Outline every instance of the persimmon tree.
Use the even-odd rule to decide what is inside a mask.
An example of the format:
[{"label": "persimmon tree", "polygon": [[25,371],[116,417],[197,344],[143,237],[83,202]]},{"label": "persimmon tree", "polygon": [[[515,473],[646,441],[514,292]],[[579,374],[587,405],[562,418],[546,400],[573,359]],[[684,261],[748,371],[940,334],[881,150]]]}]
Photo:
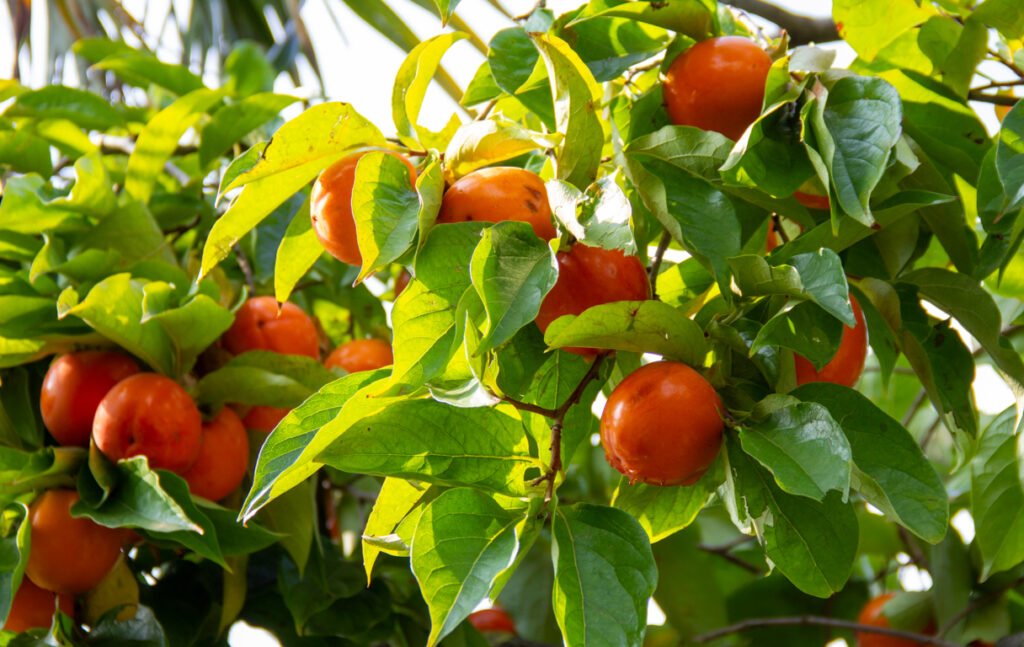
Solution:
[{"label": "persimmon tree", "polygon": [[[284,644],[821,645],[836,638],[863,645],[991,645],[1024,637],[1024,439],[1020,422],[1024,362],[1014,344],[1024,317],[1024,111],[1011,93],[1024,83],[1024,16],[1016,0],[834,2],[834,25],[858,56],[846,69],[835,68],[835,50],[766,36],[749,14],[710,0],[592,0],[561,16],[539,6],[494,36],[456,115],[439,131],[420,123],[424,96],[447,51],[465,35],[448,30],[414,47],[395,78],[391,127],[343,102],[305,103],[273,92],[265,61],[245,43],[220,88],[151,54],[108,40],[80,40],[74,52],[117,81],[120,101],[72,87],[2,83],[0,247],[0,618],[7,618],[1,644],[219,644],[236,620],[267,629]],[[1005,385],[1015,403],[1001,412],[977,404],[980,372]],[[992,135],[978,114],[994,105],[1008,108]],[[435,1],[443,21],[460,3]],[[666,621],[648,626],[654,603]]]}]

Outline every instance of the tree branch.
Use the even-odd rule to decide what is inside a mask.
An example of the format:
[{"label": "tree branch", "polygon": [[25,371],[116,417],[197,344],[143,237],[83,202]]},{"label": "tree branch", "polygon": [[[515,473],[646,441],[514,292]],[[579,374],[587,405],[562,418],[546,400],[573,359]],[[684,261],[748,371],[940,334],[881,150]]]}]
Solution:
[{"label": "tree branch", "polygon": [[955,626],[983,605],[1024,584],[1024,576],[1023,576],[994,591],[988,593],[971,602],[962,610],[948,619],[937,632],[937,636],[943,637]]},{"label": "tree branch", "polygon": [[1020,99],[1017,97],[1006,95],[993,95],[985,94],[981,92],[973,90],[969,92],[968,98],[973,101],[989,103],[996,105],[1009,106],[1014,106]]},{"label": "tree branch", "polygon": [[654,301],[658,299],[656,285],[658,276],[664,255],[672,240],[669,232],[665,231],[660,240],[649,271],[649,279],[652,293],[651,297]]},{"label": "tree branch", "polygon": [[808,616],[762,618],[746,620],[724,628],[704,633],[691,638],[689,642],[695,644],[709,643],[727,636],[760,628],[790,626],[815,626],[830,627],[911,640],[923,644],[941,647],[959,647],[939,637],[883,627],[869,625],[822,616]]},{"label": "tree branch", "polygon": [[[749,562],[731,553],[732,548],[734,548],[736,544],[729,544],[722,546],[711,546],[700,544],[698,549],[711,554],[716,555],[749,572],[756,575],[764,575],[764,571],[756,565]],[[745,538],[749,540],[753,538]]]},{"label": "tree branch", "polygon": [[817,18],[794,14],[766,0],[729,0],[727,4],[735,8],[761,17],[777,25],[788,33],[790,37],[790,44],[794,46],[812,43],[829,42],[839,40],[838,30],[831,17]]}]

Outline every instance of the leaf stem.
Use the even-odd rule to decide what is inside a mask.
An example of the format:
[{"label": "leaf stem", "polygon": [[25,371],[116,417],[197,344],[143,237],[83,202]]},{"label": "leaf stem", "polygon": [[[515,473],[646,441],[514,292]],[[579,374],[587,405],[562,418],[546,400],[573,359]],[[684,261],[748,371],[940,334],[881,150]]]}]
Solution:
[{"label": "leaf stem", "polygon": [[863,624],[855,622],[822,616],[806,615],[804,616],[760,618],[746,620],[726,627],[694,636],[688,642],[694,644],[703,644],[715,641],[727,636],[760,628],[791,626],[813,626],[830,627],[911,640],[923,644],[944,647],[958,647],[954,643],[948,642],[940,637],[889,628]]},{"label": "leaf stem", "polygon": [[671,236],[669,232],[665,231],[660,240],[649,271],[649,281],[651,285],[652,295],[653,301],[658,299],[656,286],[657,279],[664,256],[671,242]]},{"label": "leaf stem", "polygon": [[943,638],[947,633],[959,623],[980,607],[1010,591],[1024,584],[1024,576],[1021,576],[1006,585],[984,595],[971,602],[962,610],[948,619],[939,630],[936,635]]}]

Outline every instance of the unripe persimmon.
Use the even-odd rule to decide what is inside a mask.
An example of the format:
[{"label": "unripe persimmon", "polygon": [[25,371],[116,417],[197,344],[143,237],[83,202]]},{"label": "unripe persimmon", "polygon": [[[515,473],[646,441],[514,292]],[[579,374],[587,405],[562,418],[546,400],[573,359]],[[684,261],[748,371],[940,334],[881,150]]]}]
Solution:
[{"label": "unripe persimmon", "polygon": [[[890,624],[883,613],[883,607],[895,595],[891,593],[886,593],[873,598],[867,603],[858,616],[858,623],[874,627],[889,628]],[[925,644],[916,641],[879,634],[864,632],[857,632],[857,647],[919,647]]]},{"label": "unripe persimmon", "polygon": [[600,423],[600,434],[608,462],[633,482],[638,481],[652,485],[690,485],[698,481],[713,462],[722,444],[724,407],[716,391],[706,379],[687,365],[678,362],[662,361],[643,366],[626,377],[609,396]]},{"label": "unripe persimmon", "polygon": [[505,610],[495,607],[495,608],[479,610],[472,613],[467,618],[468,622],[478,631],[482,633],[496,633],[509,634],[513,636],[518,635],[513,619],[508,614]]},{"label": "unripe persimmon", "polygon": [[200,453],[202,421],[199,410],[187,392],[172,379],[155,373],[141,373],[123,380],[108,392],[98,407],[93,426],[93,437],[98,449],[112,461],[141,455],[146,457],[151,468],[167,469],[180,474],[188,470]]},{"label": "unripe persimmon", "polygon": [[54,613],[59,602],[61,612],[70,616],[74,616],[74,600],[72,596],[62,595],[57,595],[50,591],[40,588],[25,576],[22,581],[14,598],[6,621],[3,626],[4,630],[18,633],[37,628],[47,628],[51,626]]},{"label": "unripe persimmon", "polygon": [[[313,187],[310,198],[310,213],[314,231],[323,247],[335,258],[347,264],[357,266],[361,265],[361,254],[358,247],[355,223],[351,203],[358,160],[367,152],[361,152],[343,158],[322,172]],[[416,173],[415,168],[406,157],[392,152],[385,152],[402,161],[409,169],[411,183],[415,183]]]},{"label": "unripe persimmon", "polygon": [[552,214],[544,181],[536,174],[524,169],[513,167],[491,167],[475,171],[457,180],[444,194],[438,219],[438,223],[449,223],[473,221],[491,222],[518,221],[530,224],[537,236],[545,240],[556,238],[557,232],[552,221]]},{"label": "unripe persimmon", "polygon": [[317,329],[311,318],[299,306],[287,302],[278,307],[278,303],[273,297],[262,296],[248,299],[235,314],[235,319],[232,325],[222,338],[224,346],[232,353],[237,355],[252,350],[265,350],[283,354],[302,355],[316,359],[320,356]]},{"label": "unripe persimmon", "polygon": [[326,368],[339,368],[351,373],[378,369],[393,363],[393,354],[391,345],[381,339],[362,339],[347,342],[339,346],[330,354],[325,362]]},{"label": "unripe persimmon", "polygon": [[[637,257],[629,256],[618,250],[607,250],[578,243],[569,250],[557,254],[559,273],[556,283],[544,299],[535,320],[542,332],[557,318],[567,315],[578,315],[593,306],[620,301],[645,300],[650,297],[650,285],[646,269]],[[567,348],[573,352],[585,355],[595,354],[591,349]]]},{"label": "unripe persimmon", "polygon": [[99,583],[116,562],[127,534],[121,530],[104,527],[86,518],[71,517],[71,508],[80,498],[76,491],[59,489],[44,492],[30,505],[31,547],[25,573],[34,583],[47,590],[64,594],[81,594],[91,589]]},{"label": "unripe persimmon", "polygon": [[671,122],[677,125],[687,125],[718,132],[736,141],[760,114],[767,77],[772,63],[767,53],[751,40],[736,36],[723,36],[708,39],[697,43],[678,56],[670,65],[663,86],[665,103]]},{"label": "unripe persimmon", "polygon": [[182,475],[187,482],[192,493],[212,501],[221,500],[238,488],[245,476],[248,467],[249,453],[249,443],[246,428],[235,412],[224,406],[214,419],[204,424],[202,430],[202,443],[198,456],[189,470]]},{"label": "unripe persimmon", "polygon": [[139,371],[137,363],[130,357],[122,353],[103,351],[83,351],[60,356],[50,365],[43,382],[40,399],[41,414],[46,428],[60,445],[88,447],[95,413],[100,401],[115,384]]},{"label": "unripe persimmon", "polygon": [[265,406],[255,406],[250,408],[242,420],[243,426],[247,429],[252,429],[266,433],[270,433],[291,410],[287,408],[281,408]]},{"label": "unripe persimmon", "polygon": [[862,311],[854,296],[849,295],[856,322],[854,327],[844,327],[839,347],[832,359],[819,372],[810,361],[799,355],[794,356],[795,362],[797,384],[802,385],[811,382],[829,382],[851,387],[856,383],[862,373],[867,353],[867,329]]}]

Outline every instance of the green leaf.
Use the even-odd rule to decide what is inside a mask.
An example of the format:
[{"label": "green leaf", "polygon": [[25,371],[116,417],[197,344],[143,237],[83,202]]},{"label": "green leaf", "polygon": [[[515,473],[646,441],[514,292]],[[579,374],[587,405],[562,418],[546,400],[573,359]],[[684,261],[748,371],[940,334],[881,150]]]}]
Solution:
[{"label": "green leaf", "polygon": [[224,366],[206,375],[198,382],[197,399],[203,403],[219,404],[228,402],[288,408],[296,407],[320,388],[335,380],[337,376],[315,359],[297,355],[284,355],[268,351],[250,351],[235,357]]},{"label": "green leaf", "polygon": [[435,645],[465,619],[486,596],[497,577],[511,565],[519,549],[519,540],[516,529],[524,510],[508,510],[492,498],[475,489],[457,488],[443,493],[426,507],[417,525],[411,548],[412,569],[428,606],[431,620],[431,632],[426,644]]},{"label": "green leaf", "polygon": [[392,385],[406,385],[415,388],[443,372],[458,345],[456,338],[456,309],[463,294],[471,288],[469,266],[473,251],[480,241],[481,224],[477,223],[442,224],[432,229],[416,260],[416,279],[412,280],[396,301],[392,317],[394,331],[394,359]]},{"label": "green leaf", "polygon": [[540,57],[540,53],[523,27],[511,27],[498,31],[490,41],[487,54],[487,59],[494,81],[499,88],[510,95],[515,95],[532,76]]},{"label": "green leaf", "polygon": [[[173,289],[169,284],[154,282],[144,286],[143,323],[153,320],[158,322],[170,340],[174,348],[178,372],[190,371],[199,355],[215,342],[219,337],[231,327],[234,318],[230,311],[205,294],[198,294],[179,306],[169,308],[166,303],[160,304]],[[158,291],[163,292],[163,298],[156,296]]]},{"label": "green leaf", "polygon": [[381,542],[393,536],[398,526],[425,498],[429,488],[400,478],[385,478],[367,520],[362,536],[362,556],[368,582],[372,580],[372,572],[378,556],[383,550]]},{"label": "green leaf", "polygon": [[174,354],[172,342],[158,321],[144,321],[144,283],[133,279],[129,274],[117,274],[101,281],[90,290],[86,298],[69,309],[61,316],[74,315],[81,319],[97,332],[143,360],[150,366],[166,375],[174,374]]},{"label": "green leaf", "polygon": [[715,2],[704,0],[676,0],[666,3],[661,0],[642,0],[634,2],[627,2],[608,7],[608,2],[592,2],[580,12],[570,25],[594,18],[609,17],[621,17],[653,25],[685,35],[696,40],[700,40],[710,35],[715,21],[716,6]]},{"label": "green leaf", "polygon": [[865,225],[873,224],[869,203],[872,192],[882,178],[890,152],[900,138],[902,113],[899,95],[891,85],[882,79],[854,76],[849,76],[838,80],[831,89],[823,106],[819,105],[819,112],[812,121],[815,136],[830,176],[835,198],[843,211]]},{"label": "green leaf", "polygon": [[628,255],[637,255],[637,245],[630,227],[632,208],[628,198],[618,183],[617,173],[600,178],[583,192],[570,184],[557,180],[547,183],[547,190],[554,215],[564,228],[578,241],[588,245],[608,249],[619,249]]},{"label": "green leaf", "polygon": [[728,259],[735,279],[744,296],[758,296],[781,294],[810,299],[824,310],[848,326],[852,326],[856,323],[848,295],[848,286],[842,262],[833,250],[823,248],[815,253],[798,254],[789,258],[789,264],[770,265],[762,255],[745,255]]},{"label": "green leaf", "polygon": [[453,15],[457,6],[461,0],[433,0],[438,12],[438,13],[442,20],[442,26],[446,25]]},{"label": "green leaf", "polygon": [[294,289],[322,255],[324,250],[313,229],[309,211],[310,205],[308,196],[290,222],[279,245],[275,259],[274,275],[275,297],[279,302],[286,302]]},{"label": "green leaf", "polygon": [[580,503],[558,508],[552,522],[552,557],[555,567],[553,604],[556,616],[566,647],[587,646],[639,647],[642,643],[647,624],[647,602],[653,593],[657,580],[657,570],[646,533],[637,521],[625,512],[609,507]]},{"label": "green leaf", "polygon": [[272,90],[278,72],[260,44],[250,41],[243,40],[234,44],[231,52],[224,62],[224,71],[228,77],[227,85],[233,93],[241,97],[249,98],[258,93]]},{"label": "green leaf", "polygon": [[690,126],[666,126],[655,132],[638,138],[629,143],[625,151],[632,156],[654,158],[668,163],[695,176],[709,180],[718,179],[720,169],[727,161],[734,143],[722,134]]},{"label": "green leaf", "polygon": [[856,553],[858,539],[857,520],[852,508],[838,493],[831,493],[821,503],[808,498],[787,494],[778,488],[769,473],[740,450],[739,444],[727,440],[729,483],[736,500],[732,503],[741,517],[753,526],[768,558],[795,586],[805,593],[824,598],[841,590],[848,580]]},{"label": "green leaf", "polygon": [[534,34],[531,38],[540,52],[547,68],[554,100],[557,131],[565,136],[556,156],[556,178],[564,180],[580,188],[588,186],[595,178],[600,161],[604,138],[603,127],[597,113],[601,98],[601,89],[588,68],[566,42],[554,36]]},{"label": "green leaf", "polygon": [[24,176],[16,176],[7,181],[3,188],[3,199],[0,203],[0,221],[5,231],[26,234],[38,234],[50,230],[60,230],[63,226],[82,223],[80,216],[71,210],[52,206],[45,202],[45,196],[48,190],[42,178],[33,174]]},{"label": "green leaf", "polygon": [[541,462],[530,455],[530,444],[523,430],[523,424],[514,410],[506,406],[467,409],[452,407],[433,400],[410,400],[396,402],[342,430],[326,449],[316,456],[317,461],[347,472],[408,478],[449,486],[465,485],[516,496],[525,495],[528,491],[526,473],[541,469]]},{"label": "green leaf", "polygon": [[698,482],[691,486],[665,487],[647,485],[642,483],[630,484],[627,479],[621,477],[612,498],[611,505],[629,514],[639,522],[647,534],[652,544],[665,539],[692,524],[699,513],[710,501],[715,489],[716,482],[721,480],[720,470],[711,469]]},{"label": "green leaf", "polygon": [[1024,111],[1018,103],[1004,118],[998,137],[995,154],[995,166],[1006,195],[1006,203],[1003,208],[1010,212],[1024,208],[1024,162],[1020,159],[1024,151]]},{"label": "green leaf", "polygon": [[125,189],[128,194],[143,203],[149,202],[165,164],[170,158],[184,133],[191,127],[211,108],[222,99],[224,92],[205,89],[198,89],[180,98],[150,119],[140,134],[128,162],[125,183]]},{"label": "green leaf", "polygon": [[558,276],[558,267],[554,254],[546,242],[537,237],[528,223],[505,220],[484,230],[480,241],[473,253],[470,268],[473,286],[480,298],[487,315],[487,328],[476,352],[480,354],[487,352],[506,342],[521,328],[535,319],[545,296],[555,284]]},{"label": "green leaf", "polygon": [[317,496],[319,485],[317,478],[309,478],[281,494],[261,509],[259,517],[269,528],[281,536],[280,543],[282,547],[294,563],[300,574],[305,570],[313,544],[314,533],[318,531],[318,509]]},{"label": "green leaf", "polygon": [[843,333],[842,324],[815,304],[811,302],[803,302],[786,311],[779,313],[770,319],[760,330],[750,347],[751,357],[763,348],[778,346],[790,349],[807,359],[819,370],[832,359],[839,347]]},{"label": "green leaf", "polygon": [[397,72],[392,95],[392,116],[399,137],[403,144],[417,150],[424,150],[423,145],[433,147],[435,142],[431,141],[431,133],[418,125],[419,115],[423,100],[430,83],[438,69],[442,57],[454,43],[467,38],[466,34],[459,32],[447,32],[429,39],[415,46],[409,53]]},{"label": "green leaf", "polygon": [[883,49],[898,38],[901,34],[922,23],[936,12],[929,3],[923,5],[912,0],[836,0],[833,4],[832,14],[841,38],[847,41],[860,56],[870,61]]},{"label": "green leaf", "polygon": [[[91,153],[76,159],[74,166],[75,182],[68,196],[52,200],[49,204],[96,217],[108,216],[117,206],[117,198],[112,187],[112,181],[99,153]],[[162,242],[162,233],[159,234]]]},{"label": "green leaf", "polygon": [[105,130],[124,125],[124,118],[120,112],[105,99],[88,91],[57,85],[52,85],[43,88],[22,93],[16,97],[13,104],[5,111],[5,115],[10,117],[25,116],[40,119],[66,119],[85,129],[94,130]]},{"label": "green leaf", "polygon": [[997,28],[1006,38],[1018,40],[1024,35],[1024,9],[1013,0],[986,0],[976,7],[972,15],[974,19]]},{"label": "green leaf", "polygon": [[561,317],[550,325],[545,335],[545,343],[554,348],[579,347],[612,349],[643,353],[655,353],[670,359],[676,359],[693,366],[702,366],[707,350],[703,330],[679,310],[657,300],[616,302],[593,307],[576,317]]},{"label": "green leaf", "polygon": [[0,130],[0,164],[20,173],[38,173],[48,177],[52,172],[52,165],[50,157],[50,147],[46,140],[24,130]]},{"label": "green leaf", "polygon": [[205,87],[202,79],[183,66],[164,63],[151,54],[138,51],[129,52],[105,57],[93,67],[111,72],[129,85],[147,90],[152,84],[165,89],[178,96],[183,96]]},{"label": "green leaf", "polygon": [[361,281],[371,274],[387,266],[405,254],[412,246],[418,230],[419,198],[411,183],[410,172],[406,164],[392,155],[372,151],[361,157],[356,167],[353,193],[351,203],[359,249],[362,257],[362,268],[356,281]]},{"label": "green leaf", "polygon": [[785,492],[822,501],[830,491],[837,491],[845,499],[849,493],[851,474],[851,448],[841,429],[825,407],[815,403],[795,403],[781,396],[770,396],[758,406],[769,409],[763,418],[756,418],[739,430],[739,438],[744,451],[772,472],[778,486]]},{"label": "green leaf", "polygon": [[918,35],[918,42],[922,50],[932,62],[936,73],[942,78],[943,82],[961,96],[966,96],[977,66],[985,57],[987,53],[988,31],[982,23],[974,17],[961,22],[945,16],[932,16],[922,26]]},{"label": "green leaf", "polygon": [[22,502],[10,504],[1,509],[3,524],[0,528],[4,531],[0,538],[0,627],[6,623],[14,598],[23,579],[24,570],[27,563],[30,545],[30,530],[31,524],[28,520],[29,510]]},{"label": "green leaf", "polygon": [[456,131],[448,144],[445,154],[445,166],[453,179],[457,179],[478,169],[511,159],[541,148],[546,149],[553,148],[561,138],[556,134],[545,134],[532,132],[515,123],[490,120],[474,121],[464,124]]},{"label": "green leaf", "polygon": [[43,446],[44,434],[42,422],[37,416],[35,407],[38,395],[26,368],[15,368],[0,374],[3,386],[0,390],[0,445],[10,449],[22,447],[34,449]]},{"label": "green leaf", "polygon": [[923,454],[916,441],[904,427],[855,390],[828,383],[815,383],[802,386],[791,393],[794,397],[826,407],[848,438],[854,464],[852,485],[866,500],[919,537],[931,543],[939,542],[947,532],[949,512],[946,491],[940,476]]},{"label": "green leaf", "polygon": [[355,148],[381,146],[386,143],[379,130],[346,103],[326,103],[313,106],[281,127],[257,159],[253,165],[235,176],[233,180],[222,183],[221,194],[241,186],[245,188],[228,210],[214,225],[204,247],[201,275],[205,275],[230,253],[232,246],[284,201],[291,197],[324,169]]},{"label": "green leaf", "polygon": [[206,169],[219,158],[230,150],[233,145],[258,127],[277,117],[284,108],[299,100],[294,97],[267,92],[252,95],[232,104],[223,107],[216,111],[211,119],[202,129],[199,150],[199,161],[201,169]]},{"label": "green leaf", "polygon": [[975,539],[981,554],[983,564],[981,578],[983,582],[994,574],[1014,567],[1024,560],[1024,482],[1020,477],[1023,463],[1019,452],[1020,430],[1015,431],[1016,419],[1015,411],[1011,408],[1004,412],[991,423],[981,436],[977,453],[971,464],[971,510],[976,526]]}]

